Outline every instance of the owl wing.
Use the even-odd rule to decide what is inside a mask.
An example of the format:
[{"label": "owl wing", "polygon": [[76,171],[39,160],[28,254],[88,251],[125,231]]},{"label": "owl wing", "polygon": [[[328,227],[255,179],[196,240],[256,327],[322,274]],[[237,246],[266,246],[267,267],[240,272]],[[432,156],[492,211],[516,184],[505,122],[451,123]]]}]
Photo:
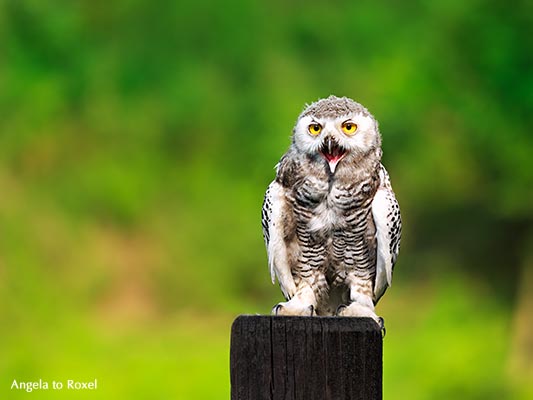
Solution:
[{"label": "owl wing", "polygon": [[288,251],[283,232],[284,220],[284,212],[286,200],[283,186],[274,180],[269,186],[266,192],[262,209],[262,220],[263,234],[267,251],[268,259],[272,281],[274,284],[277,277],[282,291],[286,299],[290,299],[296,291],[296,287],[294,281],[288,261]]},{"label": "owl wing", "polygon": [[399,205],[392,189],[387,171],[381,165],[380,174],[380,184],[373,200],[372,205],[372,213],[376,229],[377,250],[376,265],[376,274],[374,290],[374,303],[377,303],[380,298],[391,284],[393,269],[399,252],[401,235],[401,218]]}]

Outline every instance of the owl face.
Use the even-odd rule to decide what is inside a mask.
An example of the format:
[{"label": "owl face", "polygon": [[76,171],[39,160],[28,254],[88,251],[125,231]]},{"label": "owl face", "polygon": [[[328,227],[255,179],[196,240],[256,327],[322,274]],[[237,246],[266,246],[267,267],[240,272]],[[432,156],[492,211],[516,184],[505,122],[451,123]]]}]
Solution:
[{"label": "owl face", "polygon": [[378,129],[377,123],[370,113],[361,105],[346,97],[340,98],[331,96],[326,99],[319,100],[306,108],[299,117],[293,131],[293,142],[297,149],[317,159],[323,158],[327,163],[332,174],[336,171],[337,165],[345,159],[357,158],[380,146],[381,141]]}]

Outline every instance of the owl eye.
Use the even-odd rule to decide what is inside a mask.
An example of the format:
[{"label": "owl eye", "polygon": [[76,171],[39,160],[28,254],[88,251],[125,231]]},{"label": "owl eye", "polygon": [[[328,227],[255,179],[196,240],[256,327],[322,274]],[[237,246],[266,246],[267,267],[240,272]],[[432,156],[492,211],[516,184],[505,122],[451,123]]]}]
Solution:
[{"label": "owl eye", "polygon": [[357,130],[357,124],[354,123],[349,121],[347,121],[343,123],[341,127],[343,132],[348,135],[353,135]]},{"label": "owl eye", "polygon": [[320,124],[316,123],[313,123],[309,125],[308,130],[311,135],[317,135],[321,133],[322,127]]}]

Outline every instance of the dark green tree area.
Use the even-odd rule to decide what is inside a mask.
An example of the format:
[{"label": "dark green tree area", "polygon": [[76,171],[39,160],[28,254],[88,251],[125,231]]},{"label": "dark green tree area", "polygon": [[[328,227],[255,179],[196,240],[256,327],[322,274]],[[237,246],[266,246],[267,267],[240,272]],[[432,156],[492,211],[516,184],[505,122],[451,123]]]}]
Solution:
[{"label": "dark green tree area", "polygon": [[[524,399],[533,397],[533,170],[531,133],[533,101],[532,46],[532,5],[525,1],[336,1],[176,1],[0,0],[0,327],[0,375],[4,377],[0,398],[22,398],[26,392],[12,391],[5,382],[20,380],[99,379],[100,387],[92,398],[224,399],[229,397],[229,325],[239,313],[266,313],[282,298],[278,287],[270,284],[260,224],[260,209],[265,188],[274,176],[274,166],[288,146],[292,125],[305,104],[332,94],[351,97],[368,107],[380,123],[386,164],[402,209],[405,230],[393,284],[377,308],[388,324],[384,353],[384,392],[387,399]],[[57,393],[42,391],[42,398],[57,398]]]}]

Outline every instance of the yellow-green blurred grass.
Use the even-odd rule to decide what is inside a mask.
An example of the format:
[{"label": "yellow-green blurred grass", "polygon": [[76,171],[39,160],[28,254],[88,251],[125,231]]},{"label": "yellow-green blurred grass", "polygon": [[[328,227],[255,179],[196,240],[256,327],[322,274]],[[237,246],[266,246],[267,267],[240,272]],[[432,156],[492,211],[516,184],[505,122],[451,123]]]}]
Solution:
[{"label": "yellow-green blurred grass", "polygon": [[[229,399],[229,335],[233,314],[196,309],[163,315],[152,315],[137,309],[139,305],[126,303],[111,315],[97,309],[81,313],[64,298],[50,310],[43,308],[20,309],[20,318],[11,321],[2,332],[0,372],[6,385],[13,378],[23,380],[44,379],[55,380],[99,378],[99,388],[96,393],[86,394],[81,398],[120,398],[143,399],[155,398],[198,399]],[[480,307],[479,294],[483,289],[464,281],[460,276],[431,276],[427,281],[396,285],[378,308],[386,320],[388,332],[384,342],[384,397],[392,399],[434,399],[463,398],[526,399],[526,387],[515,386],[508,372],[511,317],[494,301],[488,307]],[[37,398],[60,398],[55,391],[34,393]],[[5,386],[2,390],[6,398],[25,398],[25,393],[5,391]],[[51,301],[45,295],[36,295],[35,304],[45,304]],[[265,303],[263,312],[272,304]]]},{"label": "yellow-green blurred grass", "polygon": [[[45,324],[24,324],[3,337],[2,354],[10,361],[0,372],[3,377],[2,398],[26,398],[27,393],[7,389],[15,377],[20,381],[45,380],[60,380],[66,383],[67,379],[88,380],[98,379],[98,390],[90,392],[78,392],[79,398],[184,399],[229,399],[229,330],[230,318],[211,318],[201,321],[194,317],[178,318],[173,321],[146,321],[141,325],[131,326],[131,322],[111,323],[100,330],[95,330],[96,325],[81,321],[79,317],[70,315],[59,321],[57,317]],[[72,398],[72,391],[42,391],[31,393],[37,398]]]},{"label": "yellow-green blurred grass", "polygon": [[385,338],[384,375],[385,398],[434,399],[461,398],[508,398],[513,391],[505,374],[509,341],[509,315],[495,302],[481,306],[479,298],[480,290],[460,276],[448,276],[440,273],[428,282],[399,287],[392,290],[383,307],[383,314],[388,316],[387,323],[390,334]]}]

